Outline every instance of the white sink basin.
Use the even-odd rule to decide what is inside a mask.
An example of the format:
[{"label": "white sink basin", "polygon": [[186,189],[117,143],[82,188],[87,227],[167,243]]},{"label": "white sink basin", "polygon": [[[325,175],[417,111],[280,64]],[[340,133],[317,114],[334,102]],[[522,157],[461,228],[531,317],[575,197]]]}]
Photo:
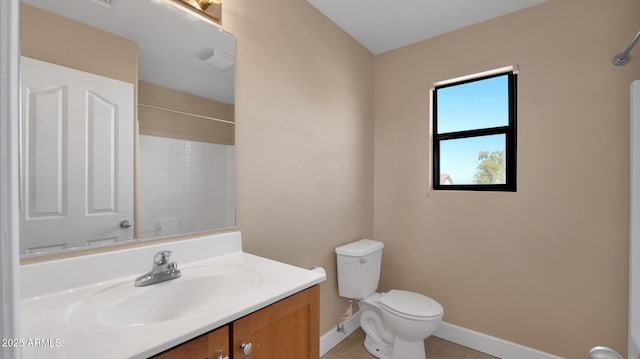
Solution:
[{"label": "white sink basin", "polygon": [[[30,264],[21,265],[20,336],[26,338],[55,338],[54,344],[61,340],[62,346],[26,346],[21,350],[23,359],[58,358],[79,358],[108,359],[119,358],[146,359],[177,345],[234,321],[246,315],[325,280],[325,275],[243,252],[239,231],[190,239],[107,252],[95,255],[81,256]],[[134,279],[150,269],[152,254],[162,250],[172,250],[183,277],[145,287],[133,287]],[[144,313],[147,305],[153,308]],[[207,285],[214,282],[218,285]]]},{"label": "white sink basin", "polygon": [[86,320],[87,316],[92,317],[100,324],[110,326],[124,327],[141,326],[163,323],[188,317],[208,310],[232,300],[240,294],[247,293],[259,286],[262,280],[261,276],[256,272],[246,268],[226,266],[202,266],[181,269],[183,277],[143,287],[135,287],[132,279],[103,289],[78,302],[69,310],[69,318],[71,322],[82,319]]}]

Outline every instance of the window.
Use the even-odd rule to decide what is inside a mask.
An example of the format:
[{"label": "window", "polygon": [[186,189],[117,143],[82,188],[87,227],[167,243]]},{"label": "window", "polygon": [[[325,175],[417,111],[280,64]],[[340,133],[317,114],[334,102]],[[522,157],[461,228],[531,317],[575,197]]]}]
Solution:
[{"label": "window", "polygon": [[433,178],[433,189],[438,190],[510,191],[516,191],[516,89],[517,75],[512,71],[496,73],[440,83],[432,90]]}]

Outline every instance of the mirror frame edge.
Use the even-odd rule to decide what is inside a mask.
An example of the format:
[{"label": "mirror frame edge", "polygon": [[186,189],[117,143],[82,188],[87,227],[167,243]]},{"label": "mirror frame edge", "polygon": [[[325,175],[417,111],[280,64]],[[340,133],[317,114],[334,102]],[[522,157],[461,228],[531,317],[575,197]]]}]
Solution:
[{"label": "mirror frame edge", "polygon": [[[20,290],[19,271],[19,196],[17,196],[19,184],[17,168],[19,159],[18,144],[19,135],[18,131],[20,102],[18,94],[19,90],[20,42],[20,2],[16,0],[1,0],[0,5],[0,20],[3,24],[3,30],[0,36],[0,76],[4,79],[0,85],[0,111],[1,115],[0,126],[0,166],[3,170],[0,176],[0,248],[0,266],[2,274],[0,281],[2,288],[0,295],[0,306],[2,310],[0,317],[0,338],[13,338],[19,335],[20,308],[19,294]],[[20,349],[8,346],[0,346],[0,357],[13,358],[20,358]]]}]

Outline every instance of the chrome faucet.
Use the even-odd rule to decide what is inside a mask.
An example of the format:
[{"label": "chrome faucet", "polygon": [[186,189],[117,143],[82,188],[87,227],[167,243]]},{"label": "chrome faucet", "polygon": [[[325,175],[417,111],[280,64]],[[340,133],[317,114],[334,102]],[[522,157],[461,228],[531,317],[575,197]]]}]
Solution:
[{"label": "chrome faucet", "polygon": [[169,262],[169,259],[172,253],[171,251],[161,251],[156,253],[153,259],[153,266],[151,271],[136,278],[134,284],[136,287],[145,286],[169,280],[177,278],[181,276],[181,272],[177,267],[177,262]]}]

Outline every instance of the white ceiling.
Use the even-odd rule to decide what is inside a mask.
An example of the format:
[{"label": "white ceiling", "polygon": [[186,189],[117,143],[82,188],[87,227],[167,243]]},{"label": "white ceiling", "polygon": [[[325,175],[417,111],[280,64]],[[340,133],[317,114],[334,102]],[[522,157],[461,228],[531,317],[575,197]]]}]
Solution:
[{"label": "white ceiling", "polygon": [[307,0],[315,7],[374,54],[378,54],[445,33],[538,4],[546,0],[380,0]]},{"label": "white ceiling", "polygon": [[206,53],[215,48],[235,56],[235,40],[234,36],[205,21],[158,0],[112,0],[110,8],[102,6],[91,0],[22,0],[27,3],[132,40],[138,43],[139,80],[140,80],[230,104],[234,103],[235,66],[223,70],[213,67],[202,60]]}]

